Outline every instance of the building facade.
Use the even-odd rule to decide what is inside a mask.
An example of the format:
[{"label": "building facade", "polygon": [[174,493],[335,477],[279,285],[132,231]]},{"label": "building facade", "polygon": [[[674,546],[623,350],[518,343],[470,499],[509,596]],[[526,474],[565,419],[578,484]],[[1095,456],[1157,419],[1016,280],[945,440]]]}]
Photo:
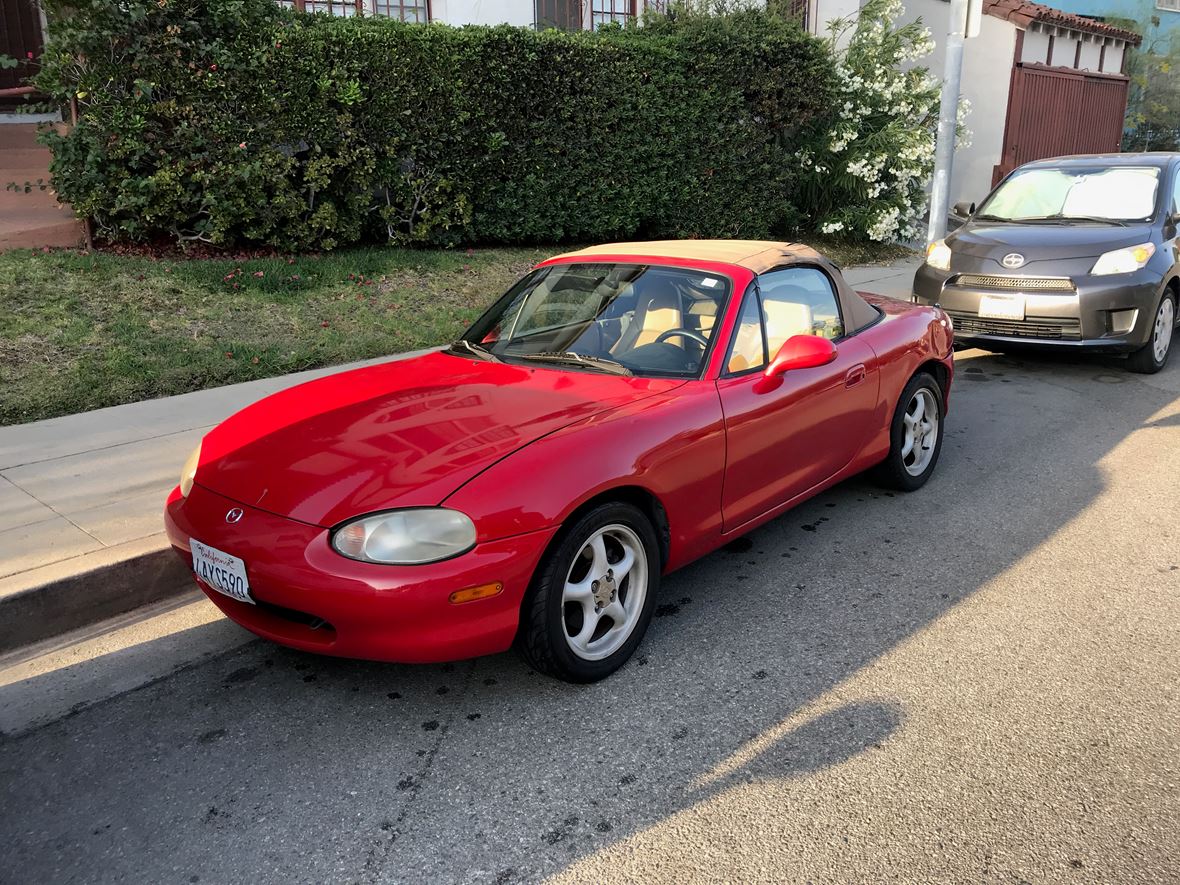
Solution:
[{"label": "building facade", "polygon": [[552,27],[567,30],[593,29],[609,23],[625,24],[639,16],[644,9],[662,5],[651,0],[280,0],[281,5],[310,13],[323,13],[341,16],[365,15],[388,17],[410,22],[438,22],[457,26],[505,24],[530,27]]}]

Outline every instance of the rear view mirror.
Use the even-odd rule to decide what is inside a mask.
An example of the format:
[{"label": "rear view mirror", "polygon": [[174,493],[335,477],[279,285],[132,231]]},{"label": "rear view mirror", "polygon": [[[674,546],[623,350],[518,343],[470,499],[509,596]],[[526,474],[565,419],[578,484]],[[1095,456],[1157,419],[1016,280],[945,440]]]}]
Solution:
[{"label": "rear view mirror", "polygon": [[775,378],[789,371],[822,366],[835,360],[837,355],[836,347],[829,339],[811,335],[795,335],[786,340],[775,357],[763,372],[767,379]]},{"label": "rear view mirror", "polygon": [[968,201],[961,201],[954,204],[952,208],[952,214],[961,218],[967,218],[975,212],[976,206],[974,202]]}]

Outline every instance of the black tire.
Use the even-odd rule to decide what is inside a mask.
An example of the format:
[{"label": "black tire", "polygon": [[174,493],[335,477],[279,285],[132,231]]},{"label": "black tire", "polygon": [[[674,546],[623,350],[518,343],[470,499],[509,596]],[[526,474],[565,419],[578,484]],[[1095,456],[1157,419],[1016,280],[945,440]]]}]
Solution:
[{"label": "black tire", "polygon": [[[1156,318],[1165,301],[1170,299],[1172,307],[1173,330],[1177,313],[1177,300],[1176,293],[1170,288],[1163,293],[1152,314],[1152,330],[1147,343],[1142,347],[1129,355],[1127,362],[1127,368],[1132,372],[1140,374],[1153,374],[1159,372],[1166,366],[1172,350],[1171,343],[1164,351],[1162,359],[1156,359],[1155,348],[1157,335],[1154,327]],[[1171,340],[1175,340],[1174,332]]]},{"label": "black tire", "polygon": [[[659,586],[661,563],[657,538],[649,520],[642,511],[629,503],[608,502],[591,509],[562,530],[540,563],[522,606],[520,627],[517,634],[516,647],[526,662],[538,671],[568,682],[587,683],[601,680],[622,666],[631,656],[641,641],[650,623]],[[646,590],[638,617],[622,645],[610,655],[599,660],[588,660],[575,652],[567,638],[567,604],[563,602],[563,590],[576,558],[596,532],[610,526],[623,526],[630,529],[638,538],[646,555]],[[624,598],[635,588],[619,586],[619,598]]]},{"label": "black tire", "polygon": [[[943,393],[937,379],[925,372],[919,372],[910,379],[896,404],[890,430],[891,447],[888,455],[878,468],[877,475],[880,482],[888,487],[908,492],[921,488],[928,480],[937,465],[945,432]],[[905,428],[905,417],[912,400],[923,390],[927,391],[937,412],[937,423],[931,457],[922,471],[914,475],[907,467],[903,453],[906,435]]]}]

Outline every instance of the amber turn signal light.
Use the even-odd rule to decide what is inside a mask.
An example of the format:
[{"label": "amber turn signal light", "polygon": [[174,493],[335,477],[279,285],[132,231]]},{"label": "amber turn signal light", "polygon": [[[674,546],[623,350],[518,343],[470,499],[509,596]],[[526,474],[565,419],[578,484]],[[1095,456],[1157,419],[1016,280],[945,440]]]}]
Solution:
[{"label": "amber turn signal light", "polygon": [[451,604],[460,604],[494,596],[502,592],[503,588],[503,584],[499,582],[477,586],[454,592],[448,597]]}]

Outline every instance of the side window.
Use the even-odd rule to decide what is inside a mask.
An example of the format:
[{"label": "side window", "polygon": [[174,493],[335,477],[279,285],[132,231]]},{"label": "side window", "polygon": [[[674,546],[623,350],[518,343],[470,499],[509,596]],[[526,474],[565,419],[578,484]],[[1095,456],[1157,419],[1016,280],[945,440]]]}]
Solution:
[{"label": "side window", "polygon": [[832,339],[843,337],[844,327],[836,294],[830,279],[819,269],[807,267],[795,267],[769,273],[759,279],[766,325],[767,348],[770,354],[776,354],[786,340],[795,335],[814,335]]},{"label": "side window", "polygon": [[1174,174],[1175,176],[1174,180],[1172,204],[1172,212],[1175,214],[1180,214],[1180,166],[1178,166]]},{"label": "side window", "polygon": [[739,373],[750,369],[761,368],[766,364],[766,358],[758,295],[755,288],[752,284],[745,294],[727,366],[728,373]]}]

